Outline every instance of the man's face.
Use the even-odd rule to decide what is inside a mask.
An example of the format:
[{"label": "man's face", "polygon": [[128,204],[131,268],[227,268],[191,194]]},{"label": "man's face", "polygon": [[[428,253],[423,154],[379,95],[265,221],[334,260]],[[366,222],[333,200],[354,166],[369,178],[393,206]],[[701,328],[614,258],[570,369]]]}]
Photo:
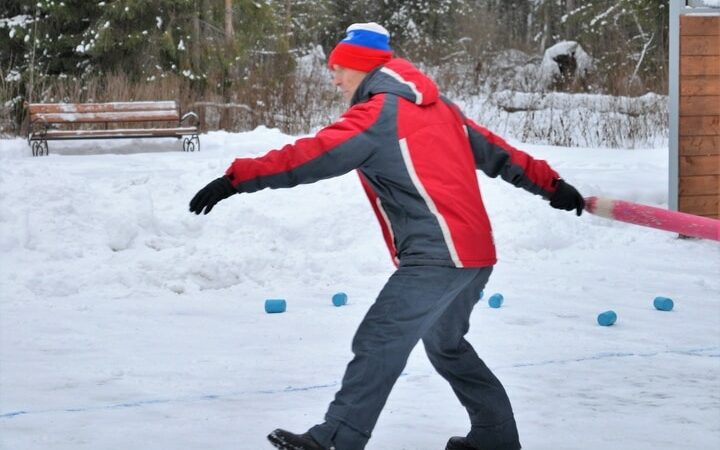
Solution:
[{"label": "man's face", "polygon": [[342,93],[344,98],[349,102],[352,99],[353,95],[367,73],[337,65],[334,65],[332,70],[333,78],[333,85],[337,86]]}]

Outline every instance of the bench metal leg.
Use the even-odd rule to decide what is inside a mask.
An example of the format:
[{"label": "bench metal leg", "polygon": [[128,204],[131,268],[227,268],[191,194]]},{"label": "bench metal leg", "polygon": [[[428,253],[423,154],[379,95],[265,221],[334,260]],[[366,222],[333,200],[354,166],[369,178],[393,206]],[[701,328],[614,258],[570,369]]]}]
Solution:
[{"label": "bench metal leg", "polygon": [[36,140],[32,142],[31,146],[32,152],[32,156],[38,156],[49,155],[49,151],[48,147],[47,140]]},{"label": "bench metal leg", "polygon": [[196,135],[192,135],[192,136],[184,138],[183,143],[183,151],[189,152],[200,151],[200,146],[199,137]]}]

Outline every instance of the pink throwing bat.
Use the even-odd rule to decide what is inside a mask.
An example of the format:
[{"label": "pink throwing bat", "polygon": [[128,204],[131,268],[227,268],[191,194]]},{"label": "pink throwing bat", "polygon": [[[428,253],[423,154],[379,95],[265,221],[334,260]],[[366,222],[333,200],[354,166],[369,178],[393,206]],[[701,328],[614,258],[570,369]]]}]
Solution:
[{"label": "pink throwing bat", "polygon": [[686,236],[720,241],[720,220],[639,204],[621,200],[617,200],[603,197],[587,197],[586,200],[585,211],[606,218],[677,233]]}]

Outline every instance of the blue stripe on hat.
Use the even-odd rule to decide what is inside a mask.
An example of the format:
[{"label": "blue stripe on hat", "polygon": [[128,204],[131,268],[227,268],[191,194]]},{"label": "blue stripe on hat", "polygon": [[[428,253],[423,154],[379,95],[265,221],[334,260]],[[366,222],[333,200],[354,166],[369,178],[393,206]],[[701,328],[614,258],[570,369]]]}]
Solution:
[{"label": "blue stripe on hat", "polygon": [[373,31],[361,29],[355,29],[347,32],[347,37],[340,42],[361,46],[379,50],[392,51],[392,50],[389,44],[389,35],[384,34]]}]

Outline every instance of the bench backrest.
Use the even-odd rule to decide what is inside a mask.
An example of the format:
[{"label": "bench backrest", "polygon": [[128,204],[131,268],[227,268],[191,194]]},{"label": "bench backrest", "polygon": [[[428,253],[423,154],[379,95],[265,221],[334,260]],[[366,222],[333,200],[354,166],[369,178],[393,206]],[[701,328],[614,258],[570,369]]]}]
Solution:
[{"label": "bench backrest", "polygon": [[102,103],[87,103],[83,104],[61,103],[48,104],[32,103],[28,105],[31,123],[90,123],[113,122],[133,122],[180,121],[180,111],[176,101],[160,101],[158,102],[124,102]]}]

